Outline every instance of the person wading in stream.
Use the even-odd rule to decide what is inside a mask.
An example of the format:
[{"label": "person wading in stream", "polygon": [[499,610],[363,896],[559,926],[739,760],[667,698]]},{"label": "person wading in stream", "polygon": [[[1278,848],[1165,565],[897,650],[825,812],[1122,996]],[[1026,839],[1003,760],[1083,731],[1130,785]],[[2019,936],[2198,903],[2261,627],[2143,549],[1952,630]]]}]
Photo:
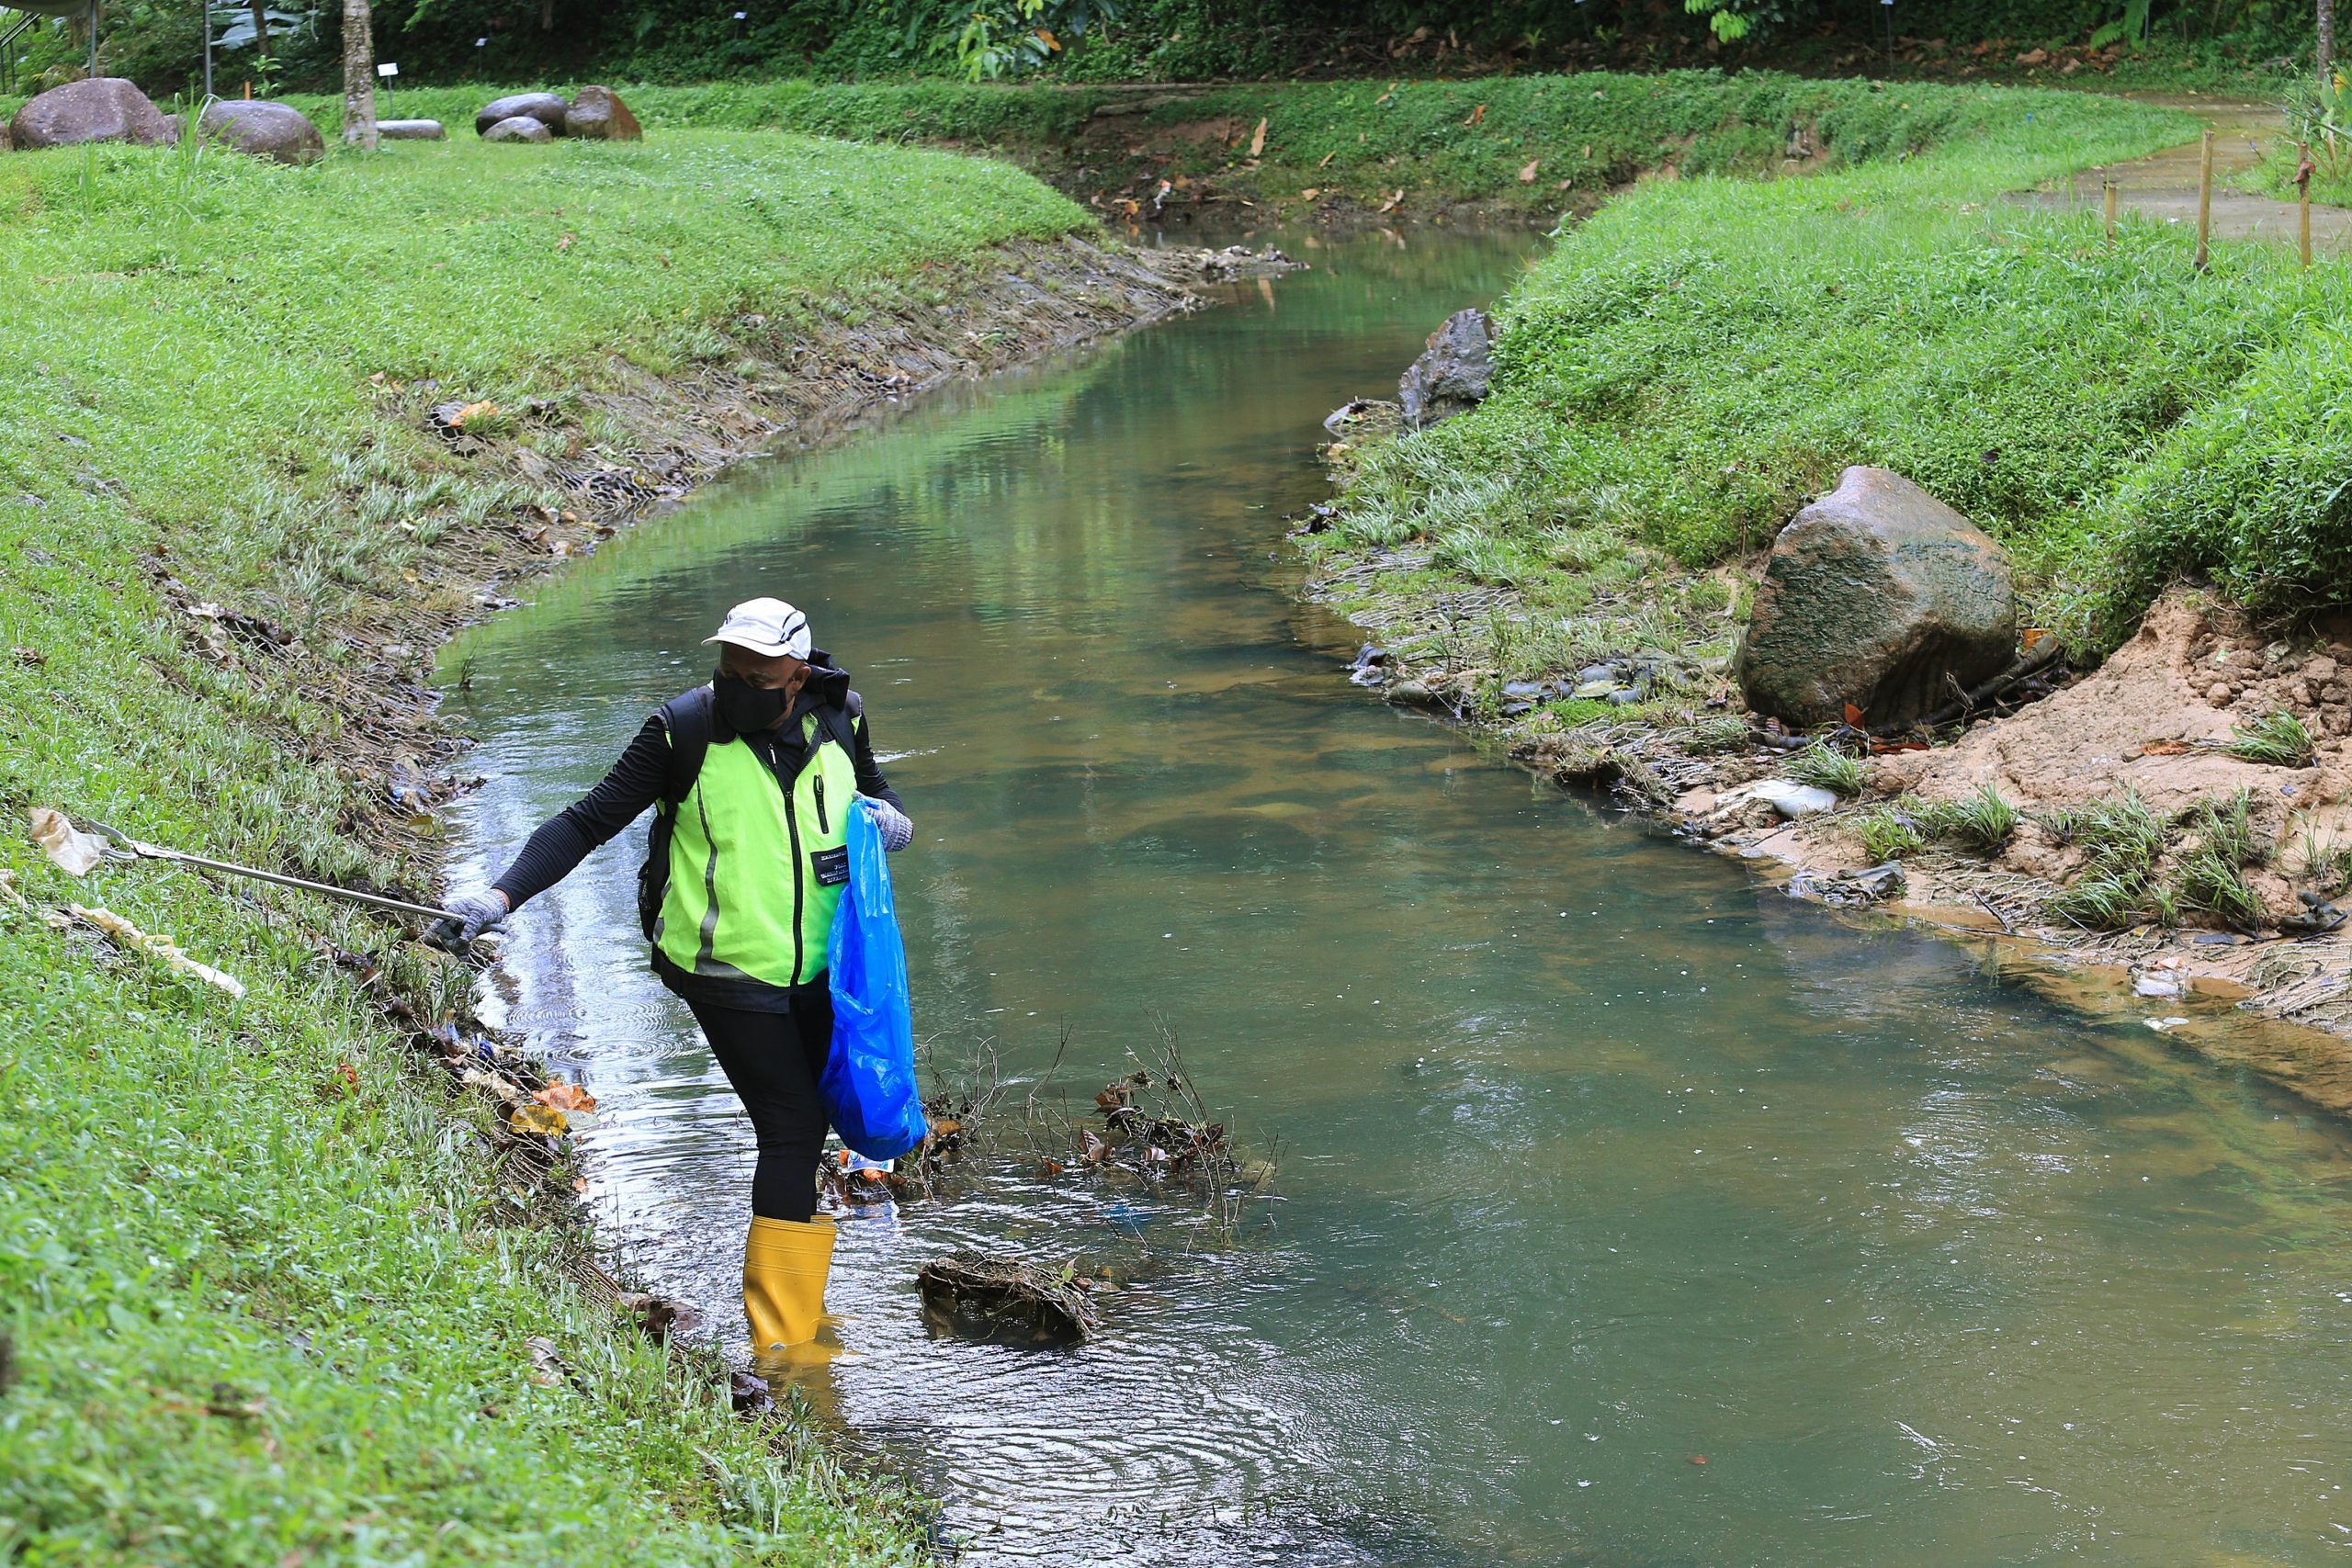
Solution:
[{"label": "person wading in stream", "polygon": [[843,670],[813,646],[807,617],[789,604],[766,597],[736,605],[711,638],[721,649],[713,681],[662,705],[595,789],[537,829],[492,888],[452,899],[432,937],[463,945],[565,875],[650,807],[656,813],[639,880],[639,910],[657,975],[686,1002],[753,1124],[758,1150],[743,1273],[744,1303],[755,1358],[811,1341],[819,1329],[835,1233],[815,1215],[816,1171],[829,1123],[818,1088],[833,1031],[826,947],[834,912],[848,877],[848,812],[868,809],[890,852],[910,842],[913,825],[875,761],[860,700]]}]

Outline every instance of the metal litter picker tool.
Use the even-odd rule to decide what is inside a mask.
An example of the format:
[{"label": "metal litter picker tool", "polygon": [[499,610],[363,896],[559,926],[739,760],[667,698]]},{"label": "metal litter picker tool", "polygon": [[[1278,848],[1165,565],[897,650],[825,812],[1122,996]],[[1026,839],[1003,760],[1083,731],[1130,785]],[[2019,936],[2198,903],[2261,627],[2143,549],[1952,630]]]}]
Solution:
[{"label": "metal litter picker tool", "polygon": [[101,821],[85,818],[86,827],[107,840],[111,847],[107,852],[109,858],[160,860],[287,886],[371,908],[438,921],[446,912],[436,908],[212,859],[132,839]]}]

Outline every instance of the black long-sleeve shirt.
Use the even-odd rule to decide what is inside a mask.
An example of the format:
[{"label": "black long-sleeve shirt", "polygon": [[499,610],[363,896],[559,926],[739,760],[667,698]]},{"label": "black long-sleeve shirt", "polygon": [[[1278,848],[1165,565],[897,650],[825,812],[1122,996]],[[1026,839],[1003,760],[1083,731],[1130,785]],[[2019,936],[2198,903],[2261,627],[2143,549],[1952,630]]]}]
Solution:
[{"label": "black long-sleeve shirt", "polygon": [[[672,750],[659,714],[650,717],[606,775],[585,795],[540,826],[493,886],[514,909],[565,877],[591,852],[614,838],[662,798],[668,785]],[[799,726],[787,719],[781,730],[747,738],[788,791],[806,757]],[[853,758],[859,793],[905,807],[874,760],[868,725],[862,719],[855,725]],[[795,706],[794,718],[813,706],[812,694]]]}]

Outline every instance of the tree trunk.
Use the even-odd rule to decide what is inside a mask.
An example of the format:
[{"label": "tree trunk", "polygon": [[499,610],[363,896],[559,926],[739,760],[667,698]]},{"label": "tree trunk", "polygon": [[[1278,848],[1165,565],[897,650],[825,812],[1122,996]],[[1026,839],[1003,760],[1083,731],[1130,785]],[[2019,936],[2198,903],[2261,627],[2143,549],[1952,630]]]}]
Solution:
[{"label": "tree trunk", "polygon": [[270,39],[267,17],[267,0],[252,0],[249,8],[255,30],[255,53],[257,57],[266,55],[270,52]]},{"label": "tree trunk", "polygon": [[2316,51],[2319,79],[2323,91],[2333,85],[2334,20],[2334,0],[2317,0],[2317,44]]},{"label": "tree trunk", "polygon": [[372,26],[369,0],[343,0],[344,49],[344,138],[346,143],[372,152],[378,148]]}]

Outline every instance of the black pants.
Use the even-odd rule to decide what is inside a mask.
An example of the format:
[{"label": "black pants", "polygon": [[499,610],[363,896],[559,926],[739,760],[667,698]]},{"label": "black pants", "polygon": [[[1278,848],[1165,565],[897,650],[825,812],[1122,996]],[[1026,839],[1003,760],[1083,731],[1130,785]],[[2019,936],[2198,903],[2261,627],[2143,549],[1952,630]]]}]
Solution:
[{"label": "black pants", "polygon": [[758,1153],[751,1197],[753,1214],[762,1218],[805,1223],[812,1219],[816,1200],[815,1174],[829,1126],[818,1085],[828,1055],[833,1024],[829,984],[821,979],[793,989],[788,1011],[748,1011],[694,1000],[688,1003],[712,1051],[752,1122]]}]

